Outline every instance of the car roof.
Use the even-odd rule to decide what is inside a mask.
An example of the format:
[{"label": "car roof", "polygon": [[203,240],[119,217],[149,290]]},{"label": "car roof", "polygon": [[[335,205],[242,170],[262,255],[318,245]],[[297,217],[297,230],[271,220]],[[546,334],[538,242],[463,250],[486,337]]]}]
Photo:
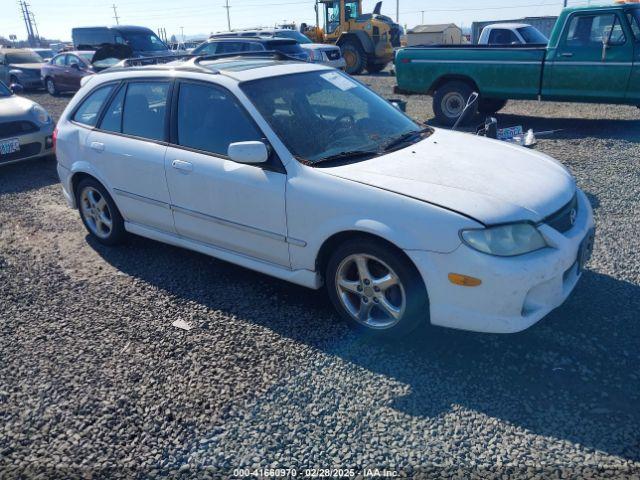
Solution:
[{"label": "car roof", "polygon": [[486,26],[485,28],[520,28],[532,26],[530,24],[522,23],[494,23]]},{"label": "car roof", "polygon": [[239,82],[278,76],[315,71],[332,71],[331,68],[318,64],[288,60],[279,60],[269,55],[262,56],[258,55],[246,56],[239,55],[220,58],[192,58],[185,60],[178,60],[171,63],[130,67],[112,67],[100,73],[98,77],[107,78],[111,80],[140,76],[149,77],[166,76],[169,71],[173,77],[179,77],[181,72],[189,76],[193,74],[214,75],[221,75],[235,80]]}]

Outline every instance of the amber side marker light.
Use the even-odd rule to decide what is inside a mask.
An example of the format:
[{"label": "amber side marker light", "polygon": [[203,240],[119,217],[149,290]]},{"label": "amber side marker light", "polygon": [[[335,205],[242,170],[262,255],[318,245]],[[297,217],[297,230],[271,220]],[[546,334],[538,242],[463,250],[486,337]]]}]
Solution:
[{"label": "amber side marker light", "polygon": [[454,273],[449,273],[448,278],[450,282],[456,285],[462,286],[471,287],[479,286],[482,282],[481,280],[470,276]]}]

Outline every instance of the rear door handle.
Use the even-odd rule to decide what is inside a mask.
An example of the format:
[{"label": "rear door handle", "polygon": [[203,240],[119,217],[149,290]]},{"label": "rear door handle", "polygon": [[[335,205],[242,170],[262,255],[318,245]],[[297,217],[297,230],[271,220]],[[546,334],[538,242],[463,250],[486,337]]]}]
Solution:
[{"label": "rear door handle", "polygon": [[105,148],[105,146],[103,143],[99,142],[91,142],[91,146],[90,144],[91,149],[92,149],[98,152],[103,152]]},{"label": "rear door handle", "polygon": [[173,160],[172,163],[173,168],[183,171],[187,172],[191,172],[193,169],[193,165],[192,163],[180,160]]},{"label": "rear door handle", "polygon": [[563,57],[573,57],[574,54],[570,52],[567,52],[559,54]]}]

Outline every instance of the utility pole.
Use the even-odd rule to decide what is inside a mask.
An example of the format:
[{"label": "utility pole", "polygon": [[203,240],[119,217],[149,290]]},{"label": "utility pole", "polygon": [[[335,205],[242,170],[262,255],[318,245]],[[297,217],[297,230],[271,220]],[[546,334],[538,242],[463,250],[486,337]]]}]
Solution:
[{"label": "utility pole", "polygon": [[424,25],[424,12],[426,11],[422,10],[421,13],[422,16],[421,25]]},{"label": "utility pole", "polygon": [[34,32],[34,38],[36,46],[40,47],[40,38],[38,29],[37,24],[35,19],[35,15],[31,12],[29,12],[29,14],[31,18],[32,24],[32,28]]},{"label": "utility pole", "polygon": [[32,23],[32,16],[29,10],[29,6],[26,1],[20,0],[19,3],[21,8],[21,12],[24,20],[27,31],[28,37],[28,42],[30,47],[35,47],[35,37],[33,28]]},{"label": "utility pole", "polygon": [[112,8],[114,12],[114,18],[116,22],[116,25],[119,25],[119,18],[120,18],[117,13],[117,6],[114,4],[112,4]]},{"label": "utility pole", "polygon": [[396,23],[400,24],[399,23],[399,0],[396,0]]},{"label": "utility pole", "polygon": [[567,8],[568,4],[568,0],[564,0],[564,8]]},{"label": "utility pole", "polygon": [[225,6],[223,6],[227,11],[227,18],[228,26],[228,30],[231,31],[230,17],[230,13],[229,9],[231,8],[229,4],[229,0],[225,0]]},{"label": "utility pole", "polygon": [[184,27],[182,26],[180,27],[181,31],[182,42],[184,45],[185,41],[184,32]]}]

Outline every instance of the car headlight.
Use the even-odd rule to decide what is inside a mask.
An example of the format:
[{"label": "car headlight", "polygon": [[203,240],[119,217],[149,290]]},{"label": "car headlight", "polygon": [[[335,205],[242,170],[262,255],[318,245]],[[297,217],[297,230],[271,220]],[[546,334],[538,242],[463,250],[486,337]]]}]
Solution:
[{"label": "car headlight", "polygon": [[40,123],[46,125],[50,123],[51,123],[51,118],[47,111],[42,107],[41,106],[37,104],[32,106],[31,111],[32,113]]},{"label": "car headlight", "polygon": [[536,227],[530,223],[522,222],[502,225],[480,229],[473,229],[461,230],[460,235],[464,243],[470,247],[476,250],[487,254],[499,256],[515,256],[535,251],[547,246],[546,242]]},{"label": "car headlight", "polygon": [[308,55],[311,62],[320,62],[323,60],[322,51],[320,50],[316,50],[310,49],[308,50],[307,51]]}]

